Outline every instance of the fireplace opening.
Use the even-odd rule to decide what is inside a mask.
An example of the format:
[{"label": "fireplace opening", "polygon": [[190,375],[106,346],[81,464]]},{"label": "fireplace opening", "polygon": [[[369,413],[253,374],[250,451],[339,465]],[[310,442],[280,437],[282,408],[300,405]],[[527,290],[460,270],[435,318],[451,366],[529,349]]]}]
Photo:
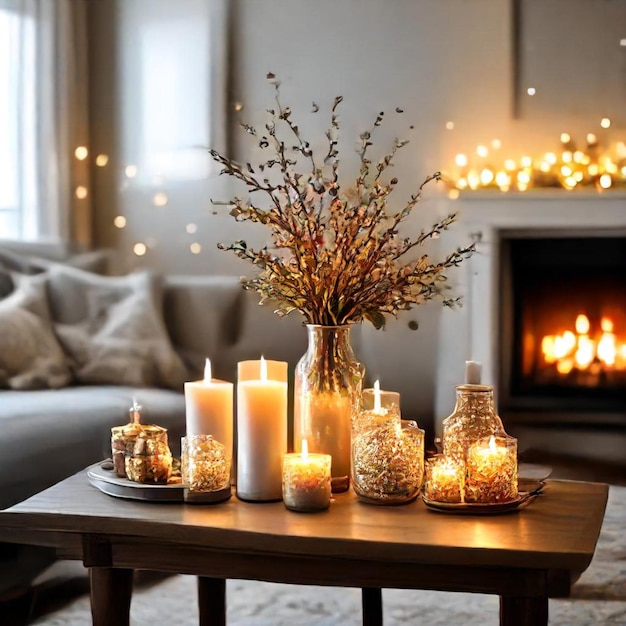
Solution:
[{"label": "fireplace opening", "polygon": [[574,422],[580,421],[580,414],[594,413],[593,422],[626,423],[626,237],[602,236],[575,236],[526,237],[511,235],[501,239],[502,259],[500,329],[500,386],[503,391],[501,402],[505,409],[524,414],[539,412],[563,415],[561,419]]}]

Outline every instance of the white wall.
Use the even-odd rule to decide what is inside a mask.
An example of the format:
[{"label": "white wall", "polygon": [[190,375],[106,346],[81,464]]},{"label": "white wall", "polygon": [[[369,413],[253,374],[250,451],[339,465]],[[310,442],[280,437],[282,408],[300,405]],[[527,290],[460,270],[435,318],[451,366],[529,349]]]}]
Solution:
[{"label": "white wall", "polygon": [[[235,123],[239,119],[257,126],[265,122],[265,109],[273,104],[273,90],[264,77],[271,70],[282,80],[282,95],[313,145],[322,147],[328,108],[337,94],[345,98],[340,110],[343,164],[342,172],[350,181],[354,142],[379,111],[386,111],[390,122],[376,136],[375,149],[385,150],[394,135],[405,137],[408,124],[415,124],[412,142],[401,152],[395,172],[399,179],[398,204],[431,172],[451,167],[455,153],[474,151],[477,145],[499,137],[507,157],[553,149],[565,122],[571,133],[597,131],[588,115],[561,120],[535,113],[523,120],[512,120],[512,76],[509,2],[482,0],[231,0],[231,92],[224,95],[232,114],[230,133],[234,156],[243,161],[255,159],[254,145]],[[246,273],[250,269],[232,256],[216,250],[216,242],[242,238],[262,242],[265,233],[234,223],[223,208],[215,210],[209,198],[228,198],[232,191],[227,181],[204,169],[202,152],[190,148],[211,140],[206,120],[211,103],[207,90],[211,60],[206,38],[210,36],[208,0],[114,0],[91,4],[92,45],[91,66],[92,155],[105,151],[111,158],[106,168],[94,168],[94,197],[98,244],[118,248],[120,270],[147,266],[171,273]],[[373,336],[366,359],[372,376],[381,378],[384,387],[400,390],[406,416],[432,418],[440,305],[431,303],[390,323],[386,332],[364,331]],[[149,169],[160,143],[175,139],[180,134],[185,148],[165,174]],[[432,185],[411,221],[412,231],[435,220],[438,190]],[[151,28],[154,57],[147,65],[152,81],[146,102],[146,76],[142,69],[142,45]],[[153,136],[145,137],[147,109],[162,97],[172,99],[160,117],[154,113]],[[147,255],[137,258],[131,250],[136,241],[148,244]],[[167,193],[167,206],[154,207],[153,198],[156,192]],[[129,164],[137,164],[139,176],[127,180],[123,169]],[[125,215],[128,224],[122,231],[112,225],[115,215]],[[417,320],[420,327],[415,333],[406,327],[409,320]],[[316,117],[309,114],[312,100],[321,107]],[[194,242],[202,245],[200,254],[192,254],[189,247]],[[170,70],[178,54],[181,58],[179,71]],[[197,225],[195,234],[185,231],[188,224]],[[235,102],[244,106],[240,113],[234,113]],[[393,113],[397,106],[405,110],[402,116]],[[448,121],[454,121],[454,130],[445,129]],[[164,83],[159,93],[159,76]]]}]

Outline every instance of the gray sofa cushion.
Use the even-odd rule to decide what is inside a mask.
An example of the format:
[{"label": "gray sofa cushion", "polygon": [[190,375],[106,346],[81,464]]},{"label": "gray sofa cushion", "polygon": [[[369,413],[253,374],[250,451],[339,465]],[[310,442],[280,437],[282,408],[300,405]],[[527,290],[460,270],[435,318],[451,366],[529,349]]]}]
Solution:
[{"label": "gray sofa cushion", "polygon": [[56,338],[51,325],[45,287],[45,276],[24,276],[16,278],[19,287],[9,296],[0,301],[0,387],[7,387],[21,390],[63,387],[71,381],[71,374],[64,354]]},{"label": "gray sofa cushion", "polygon": [[111,427],[128,423],[129,412],[134,396],[142,407],[142,423],[155,423],[168,429],[168,439],[174,456],[180,455],[180,440],[185,430],[184,396],[173,391],[160,389],[146,389],[116,386],[85,386],[51,390],[32,391],[27,393],[14,391],[0,391],[0,457],[4,468],[0,475],[0,509],[10,506],[48,487],[91,464],[110,456]]},{"label": "gray sofa cushion", "polygon": [[70,356],[76,380],[85,384],[118,384],[122,385],[167,387],[181,390],[188,372],[172,346],[162,318],[160,279],[148,272],[141,272],[121,277],[105,277],[60,265],[53,265],[49,271],[48,292],[57,334],[65,352]]}]

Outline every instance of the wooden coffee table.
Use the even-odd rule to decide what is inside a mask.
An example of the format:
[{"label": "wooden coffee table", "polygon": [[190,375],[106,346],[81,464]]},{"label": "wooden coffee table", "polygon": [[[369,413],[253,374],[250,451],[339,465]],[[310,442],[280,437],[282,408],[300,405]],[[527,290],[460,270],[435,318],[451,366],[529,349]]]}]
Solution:
[{"label": "wooden coffee table", "polygon": [[291,583],[363,588],[363,624],[382,624],[381,588],[425,589],[496,594],[500,596],[500,624],[508,626],[539,626],[548,623],[548,597],[568,597],[571,586],[592,560],[605,510],[609,486],[603,484],[549,480],[543,494],[523,510],[501,516],[461,516],[429,511],[421,502],[398,507],[379,507],[359,503],[353,493],[338,494],[327,513],[301,514],[287,511],[282,503],[256,504],[241,502],[234,497],[224,504],[199,505],[144,503],[110,497],[89,484],[84,471],[0,513],[0,540],[56,547],[61,558],[82,560],[91,572],[93,625],[120,626],[128,623],[134,568],[198,575],[200,625],[225,624],[225,578]]}]

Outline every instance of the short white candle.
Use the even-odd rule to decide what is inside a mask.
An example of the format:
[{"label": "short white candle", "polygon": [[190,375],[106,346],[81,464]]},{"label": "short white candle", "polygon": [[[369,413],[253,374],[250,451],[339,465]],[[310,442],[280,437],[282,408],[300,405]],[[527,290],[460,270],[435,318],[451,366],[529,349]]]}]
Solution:
[{"label": "short white candle", "polygon": [[233,402],[234,384],[229,382],[211,378],[211,363],[207,357],[205,364],[204,379],[199,381],[185,382],[186,435],[209,435],[226,447],[228,453],[232,455],[233,445],[233,427],[234,421]]},{"label": "short white candle", "polygon": [[282,457],[287,451],[287,382],[268,379],[266,362],[261,357],[260,368],[260,378],[256,380],[239,380],[237,386],[237,494],[239,498],[252,501],[280,500],[282,496],[282,484],[281,465]]},{"label": "short white candle", "polygon": [[466,361],[465,378],[465,384],[481,384],[482,368],[482,363],[477,361]]}]

